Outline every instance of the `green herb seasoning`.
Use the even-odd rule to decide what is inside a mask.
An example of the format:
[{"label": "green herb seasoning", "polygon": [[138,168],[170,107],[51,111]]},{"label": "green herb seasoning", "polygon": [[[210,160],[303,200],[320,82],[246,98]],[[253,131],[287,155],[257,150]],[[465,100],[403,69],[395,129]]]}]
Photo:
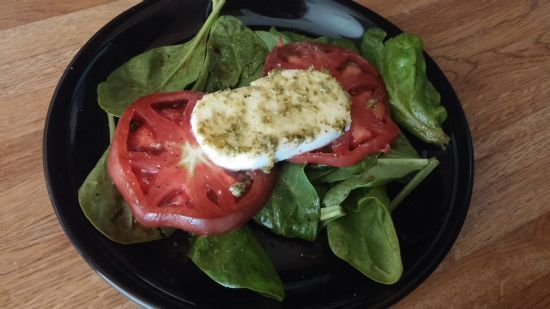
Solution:
[{"label": "green herb seasoning", "polygon": [[[320,138],[332,140],[345,131],[351,124],[349,96],[342,88],[336,79],[326,72],[314,70],[275,70],[266,77],[256,80],[248,87],[220,91],[206,95],[197,103],[193,115],[192,124],[200,144],[207,147],[220,156],[249,158],[262,157],[265,162],[263,166],[268,168],[280,159],[277,154],[281,147],[294,148],[307,143],[311,143]],[[322,137],[327,135],[332,138]]]}]

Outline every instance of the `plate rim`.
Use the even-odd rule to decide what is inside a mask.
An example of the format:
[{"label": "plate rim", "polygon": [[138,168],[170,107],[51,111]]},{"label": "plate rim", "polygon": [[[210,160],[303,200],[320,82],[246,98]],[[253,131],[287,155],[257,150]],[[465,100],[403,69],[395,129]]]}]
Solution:
[{"label": "plate rim", "polygon": [[[48,194],[58,220],[64,232],[81,257],[88,263],[97,274],[118,291],[132,301],[143,307],[156,307],[155,303],[134,290],[136,289],[123,282],[104,269],[101,263],[96,262],[77,239],[77,237],[67,226],[66,220],[61,213],[55,197],[55,190],[52,183],[52,175],[49,164],[52,159],[50,155],[52,145],[48,143],[52,116],[55,104],[62,88],[71,73],[73,65],[103,36],[107,36],[120,24],[133,17],[136,13],[160,1],[143,1],[122,12],[99,29],[78,51],[67,66],[57,84],[52,96],[44,125],[42,148],[42,156],[44,172]],[[425,51],[427,66],[432,66],[438,75],[442,75],[445,88],[451,91],[450,96],[455,99],[461,112],[452,116],[463,124],[466,144],[461,146],[465,147],[461,152],[465,153],[468,160],[465,172],[467,176],[463,186],[465,190],[460,211],[452,217],[458,220],[451,226],[445,225],[440,234],[445,230],[449,229],[450,233],[445,235],[445,245],[437,250],[437,255],[432,257],[427,267],[422,268],[418,275],[404,285],[399,292],[384,301],[384,305],[393,304],[402,299],[426,280],[441,263],[455,243],[465,221],[470,205],[474,181],[474,148],[471,131],[462,105],[455,91],[447,77],[438,65]],[[350,0],[336,0],[334,1],[359,11],[365,11],[369,13],[368,18],[374,24],[383,28],[387,31],[390,37],[403,32],[398,27],[377,13],[366,7]],[[196,306],[191,302],[182,304],[178,302],[179,306]],[[174,296],[168,293],[162,294],[176,300]],[[456,196],[451,202],[456,203]],[[442,237],[438,234],[437,240]],[[177,298],[179,302],[183,299]]]}]

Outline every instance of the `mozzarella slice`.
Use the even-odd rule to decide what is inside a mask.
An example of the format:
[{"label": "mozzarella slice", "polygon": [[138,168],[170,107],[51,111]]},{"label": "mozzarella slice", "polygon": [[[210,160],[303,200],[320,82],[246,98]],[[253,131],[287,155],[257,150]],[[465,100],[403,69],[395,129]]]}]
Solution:
[{"label": "mozzarella slice", "polygon": [[192,131],[206,154],[214,164],[230,170],[269,169],[276,162],[328,145],[350,127],[351,121],[349,96],[334,77],[322,71],[310,70],[275,70],[266,77],[253,81],[250,86],[207,94],[196,103],[191,118]]}]

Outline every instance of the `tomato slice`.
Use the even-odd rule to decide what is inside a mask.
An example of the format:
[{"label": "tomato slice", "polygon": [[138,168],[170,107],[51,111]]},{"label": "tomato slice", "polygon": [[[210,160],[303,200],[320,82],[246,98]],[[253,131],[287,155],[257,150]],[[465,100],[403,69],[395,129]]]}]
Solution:
[{"label": "tomato slice", "polygon": [[264,75],[274,69],[309,69],[326,70],[332,74],[350,95],[351,101],[351,128],[328,146],[320,149],[293,157],[289,161],[297,163],[310,163],[341,167],[354,165],[368,155],[377,152],[386,152],[390,150],[390,145],[394,143],[399,133],[399,129],[391,118],[385,86],[377,70],[366,60],[355,52],[339,47],[330,45],[306,42],[300,42],[276,46],[267,57],[263,70]]},{"label": "tomato slice", "polygon": [[119,120],[108,158],[108,171],[114,183],[130,207],[135,218],[143,225],[149,227],[172,227],[181,229],[200,235],[216,235],[225,233],[241,226],[261,208],[270,196],[275,180],[274,172],[267,174],[261,171],[231,172],[214,165],[208,160],[195,139],[190,127],[190,116],[196,101],[202,97],[201,93],[189,91],[154,94],[141,98],[128,107]]}]

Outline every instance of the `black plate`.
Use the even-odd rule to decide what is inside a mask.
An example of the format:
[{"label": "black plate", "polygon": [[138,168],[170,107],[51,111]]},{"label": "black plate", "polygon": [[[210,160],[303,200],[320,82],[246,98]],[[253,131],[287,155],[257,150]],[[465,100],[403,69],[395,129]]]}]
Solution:
[{"label": "black plate", "polygon": [[[386,306],[397,301],[416,287],[433,271],[450,249],[464,221],[470,198],[473,180],[473,152],[470,133],[462,108],[449,82],[434,62],[428,56],[427,63],[429,77],[441,94],[449,115],[444,127],[453,140],[444,152],[417,142],[416,146],[425,154],[436,155],[442,163],[432,174],[393,214],[400,239],[405,272],[401,280],[396,285],[386,286],[374,283],[331,254],[325,235],[313,244],[282,239],[260,229],[256,229],[283,279],[287,296],[283,304],[244,290],[227,289],[217,285],[198,270],[185,256],[185,238],[181,234],[166,240],[138,245],[119,245],[102,236],[86,219],[77,203],[77,190],[108,144],[107,117],[97,104],[96,87],[110,72],[133,56],[153,47],[188,40],[201,26],[208,13],[209,1],[162,0],[158,1],[145,1],[122,14],[103,28],[81,49],[65,72],[52,99],[44,134],[44,168],[50,196],[58,217],[67,234],[79,252],[96,271],[120,291],[141,305],[160,307],[214,307],[223,306],[246,308],[349,307]],[[228,0],[223,13],[239,16],[244,22],[254,28],[273,26],[312,35],[341,36],[358,39],[366,29],[375,25],[394,35],[400,32],[395,26],[371,11],[349,1],[312,0],[246,1]]]}]

